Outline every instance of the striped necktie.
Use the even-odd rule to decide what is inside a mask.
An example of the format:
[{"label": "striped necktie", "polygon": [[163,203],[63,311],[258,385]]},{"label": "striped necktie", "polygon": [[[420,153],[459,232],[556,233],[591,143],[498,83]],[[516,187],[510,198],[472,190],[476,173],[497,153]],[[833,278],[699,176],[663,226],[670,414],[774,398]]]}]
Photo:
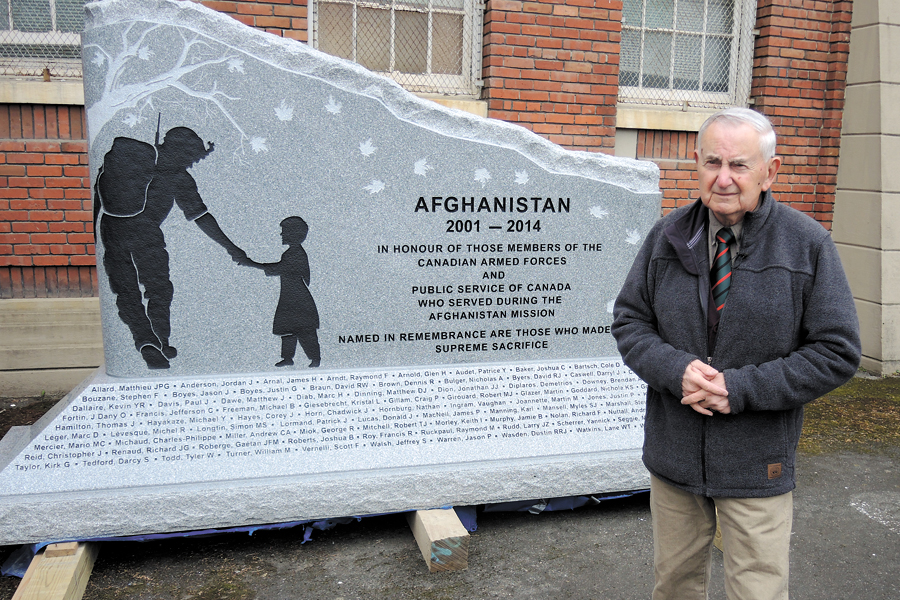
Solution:
[{"label": "striped necktie", "polygon": [[731,285],[731,277],[732,273],[730,245],[736,240],[730,228],[725,227],[719,230],[716,236],[717,245],[716,252],[711,271],[712,295],[716,311],[720,312],[724,306],[727,295]]}]

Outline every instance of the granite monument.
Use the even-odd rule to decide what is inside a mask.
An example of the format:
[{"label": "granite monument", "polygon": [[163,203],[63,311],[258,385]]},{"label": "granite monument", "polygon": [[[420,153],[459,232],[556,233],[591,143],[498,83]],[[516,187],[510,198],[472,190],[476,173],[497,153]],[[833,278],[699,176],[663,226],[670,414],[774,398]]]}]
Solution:
[{"label": "granite monument", "polygon": [[196,3],[167,0],[111,0],[89,4],[82,46],[106,364],[31,428],[16,428],[0,442],[0,544],[222,527],[637,489],[648,485],[640,457],[644,386],[622,363],[609,332],[612,302],[641,241],[659,213],[658,172],[653,164],[563,149],[518,126],[477,117],[415,97],[385,77],[302,44],[256,31]]}]

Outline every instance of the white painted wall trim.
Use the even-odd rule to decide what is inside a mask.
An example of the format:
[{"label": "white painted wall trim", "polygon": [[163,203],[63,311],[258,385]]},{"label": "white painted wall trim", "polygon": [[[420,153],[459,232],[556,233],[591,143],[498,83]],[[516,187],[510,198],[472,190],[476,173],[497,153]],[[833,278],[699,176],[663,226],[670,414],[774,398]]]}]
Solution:
[{"label": "white painted wall trim", "polygon": [[487,117],[488,107],[487,101],[463,96],[424,94],[416,94],[418,97],[432,101],[447,107],[464,111],[482,117]]},{"label": "white painted wall trim", "polygon": [[705,120],[718,109],[706,110],[692,109],[688,111],[674,109],[670,110],[658,108],[645,108],[624,104],[617,104],[616,128],[625,129],[681,131],[697,132]]},{"label": "white painted wall trim", "polygon": [[52,81],[48,82],[10,78],[0,78],[0,103],[15,104],[84,105],[84,95],[82,80],[62,81]]}]

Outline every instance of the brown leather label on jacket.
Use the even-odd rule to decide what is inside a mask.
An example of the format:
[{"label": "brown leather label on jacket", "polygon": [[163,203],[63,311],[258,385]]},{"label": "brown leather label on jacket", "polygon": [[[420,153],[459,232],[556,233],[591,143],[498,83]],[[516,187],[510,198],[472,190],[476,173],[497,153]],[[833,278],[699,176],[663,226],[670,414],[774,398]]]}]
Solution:
[{"label": "brown leather label on jacket", "polygon": [[780,463],[768,464],[768,479],[776,479],[781,477],[782,473],[782,464]]}]

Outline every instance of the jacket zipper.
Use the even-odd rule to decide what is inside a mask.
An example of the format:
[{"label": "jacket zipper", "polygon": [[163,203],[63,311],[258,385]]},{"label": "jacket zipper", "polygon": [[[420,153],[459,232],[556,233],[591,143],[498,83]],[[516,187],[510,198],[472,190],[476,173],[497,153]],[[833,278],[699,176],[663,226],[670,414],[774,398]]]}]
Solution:
[{"label": "jacket zipper", "polygon": [[[703,425],[701,431],[701,449],[702,487],[704,494],[706,493],[707,483],[706,456],[706,441],[709,418],[703,419]],[[737,253],[732,260],[732,279],[734,276],[734,272],[737,265],[740,254]],[[723,311],[718,324],[719,332],[721,331],[722,320],[726,313]],[[714,357],[707,355],[707,363],[710,367]],[[718,341],[718,332],[715,340]],[[707,352],[710,350],[707,347]]]},{"label": "jacket zipper", "polygon": [[[704,496],[706,494],[707,484],[706,454],[707,450],[706,437],[709,417],[704,417],[702,420],[701,433],[701,488]],[[707,357],[707,365],[711,364],[712,357]]]}]

